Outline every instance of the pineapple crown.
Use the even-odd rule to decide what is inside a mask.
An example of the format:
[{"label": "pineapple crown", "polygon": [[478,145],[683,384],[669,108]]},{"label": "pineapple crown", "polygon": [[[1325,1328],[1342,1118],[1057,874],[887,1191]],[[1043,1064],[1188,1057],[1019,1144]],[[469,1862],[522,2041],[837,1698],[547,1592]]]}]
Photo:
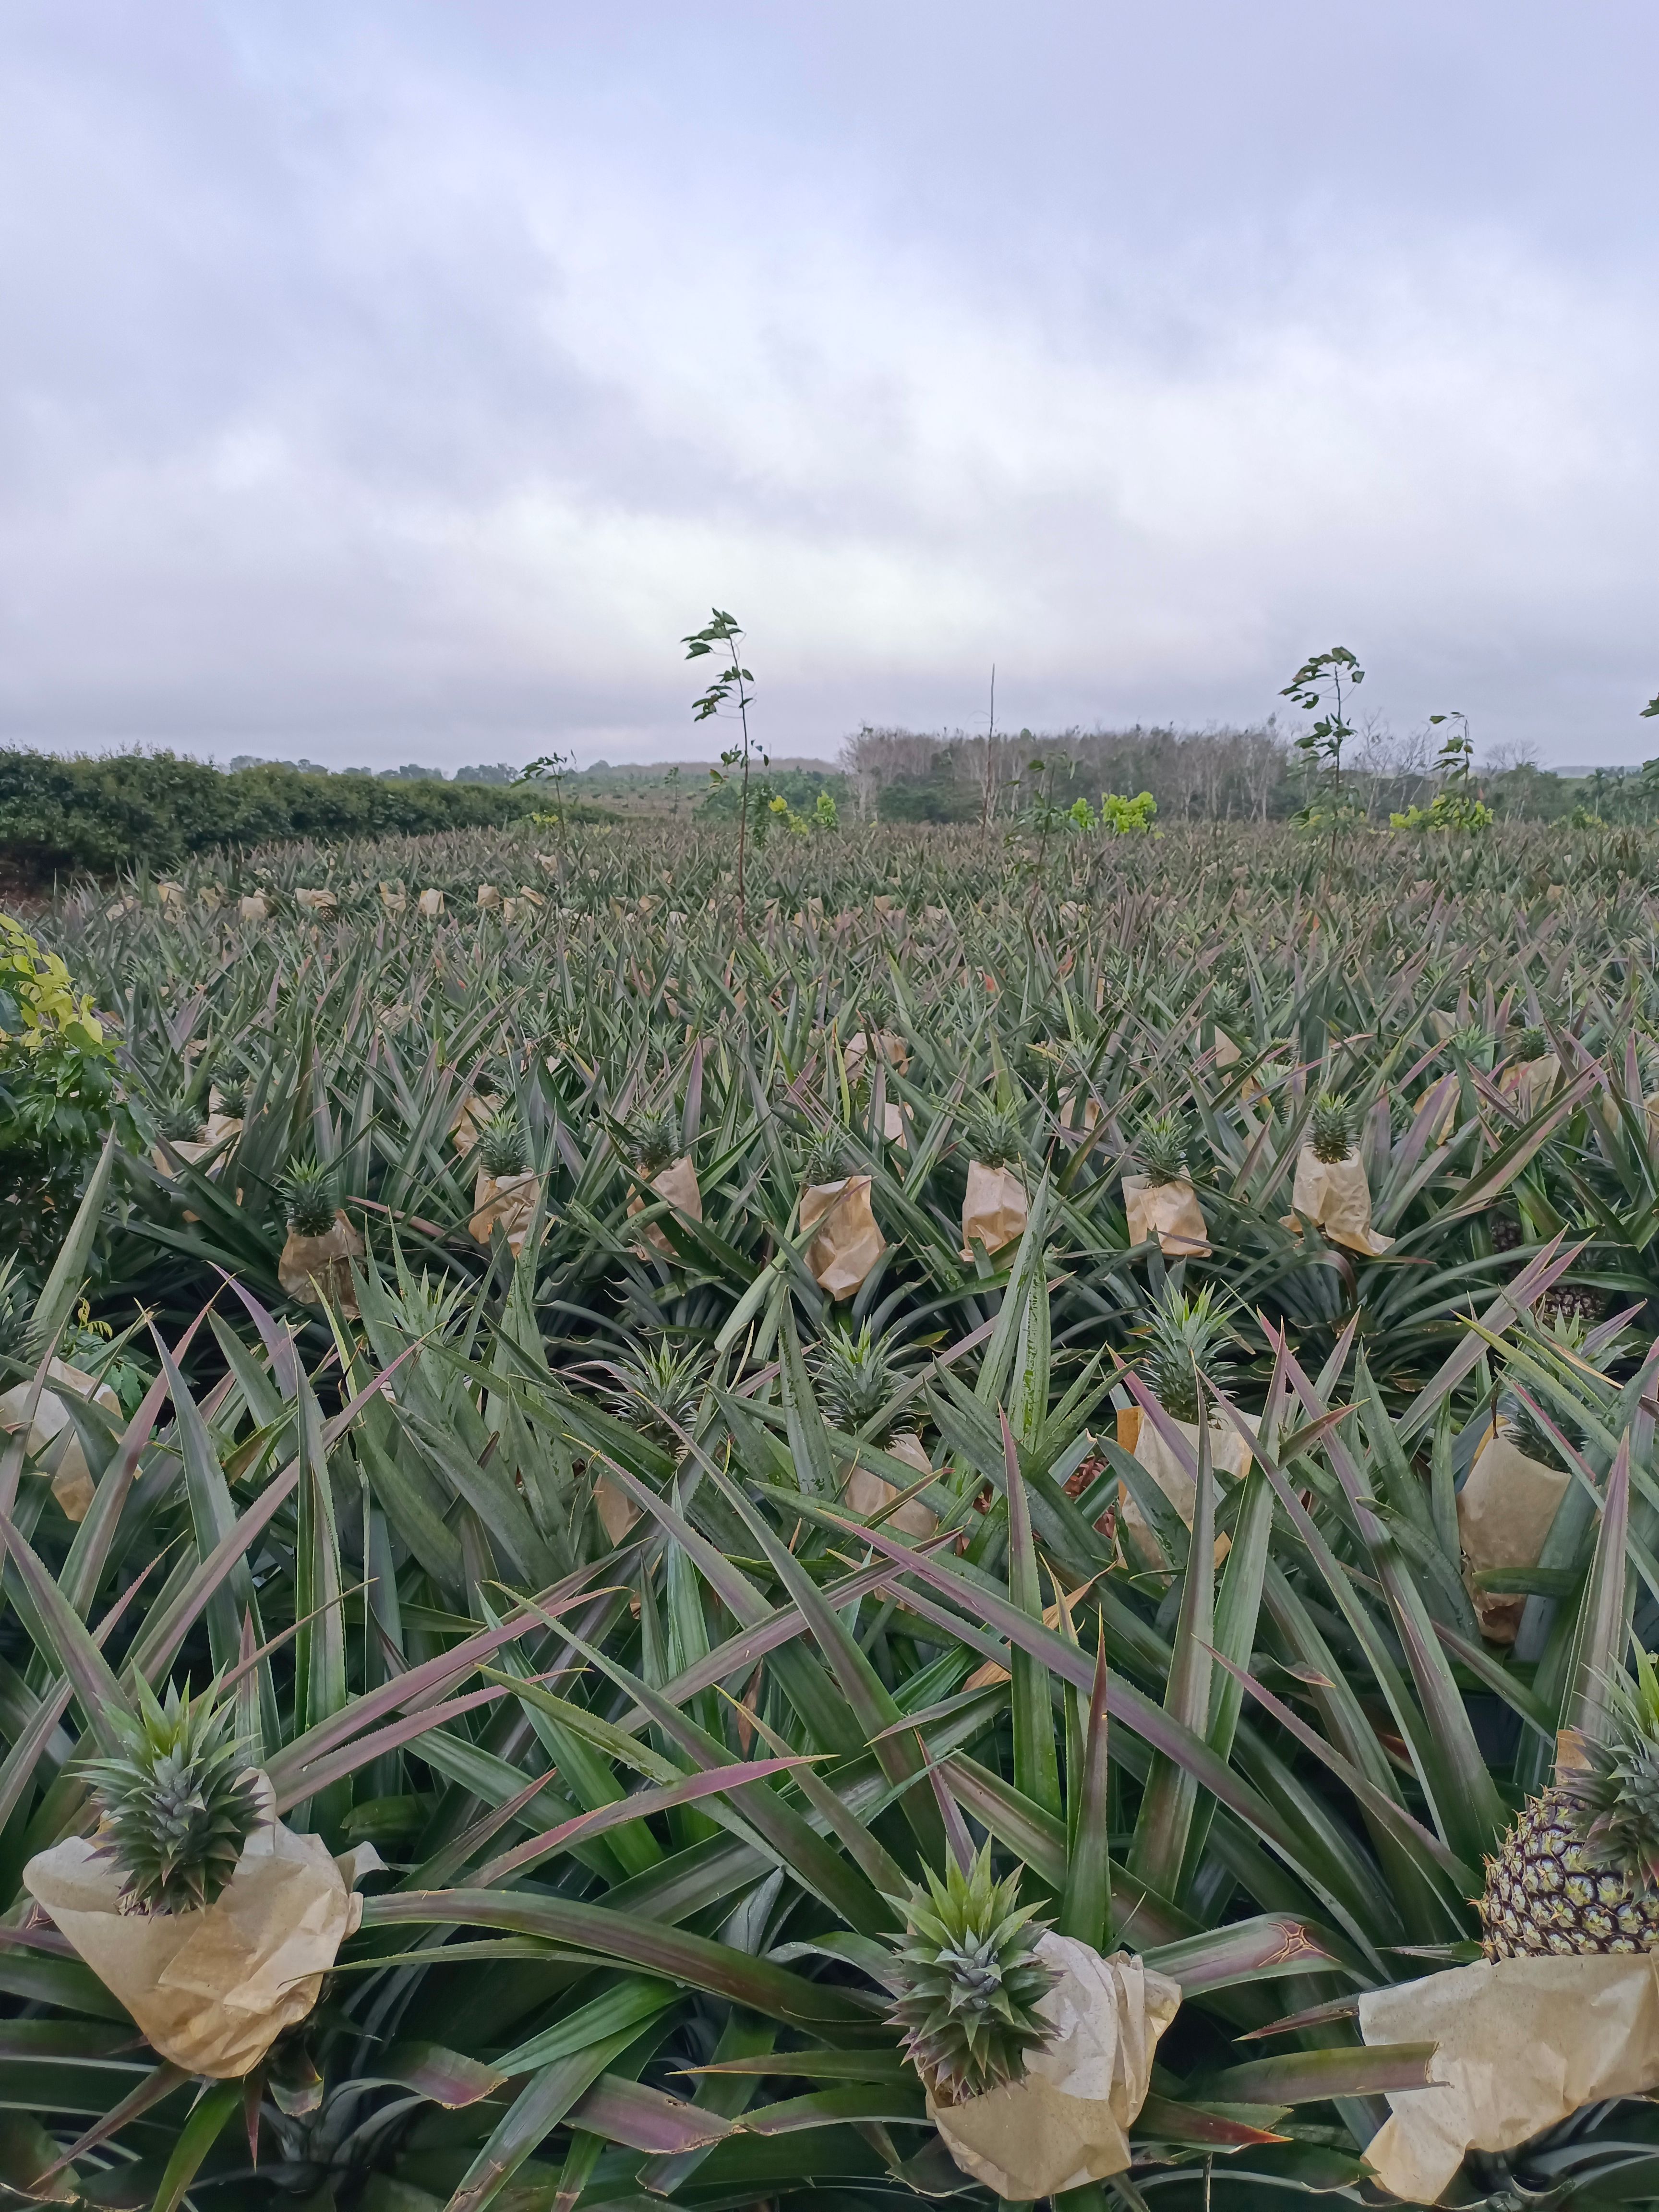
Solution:
[{"label": "pineapple crown", "polygon": [[333,1225],[338,1205],[336,1179],[331,1164],[313,1159],[299,1161],[291,1167],[280,1187],[288,1226],[299,1236],[323,1235]]},{"label": "pineapple crown", "polygon": [[175,1143],[198,1141],[203,1134],[204,1117],[199,1105],[188,1098],[163,1102],[159,1107],[155,1117],[158,1132],[164,1139]]},{"label": "pineapple crown", "polygon": [[1514,1446],[1528,1458],[1543,1466],[1559,1470],[1562,1465],[1558,1445],[1541,1423],[1533,1407],[1523,1398],[1506,1393],[1499,1398],[1498,1411],[1503,1425]]},{"label": "pineapple crown", "polygon": [[942,1879],[928,1867],[905,1899],[894,1900],[904,1915],[903,1936],[890,1939],[896,1954],[887,1978],[895,1995],[888,2017],[902,2031],[904,2048],[935,2106],[957,2105],[1023,2075],[1027,2052],[1047,2046],[1054,2031],[1036,2009],[1057,1978],[1035,1954],[1042,1923],[1032,1923],[1033,1906],[1018,1907],[1018,1869],[1000,1883],[994,1881],[988,1844],[966,1874],[953,1862]]},{"label": "pineapple crown", "polygon": [[989,1101],[976,1102],[967,1117],[971,1157],[988,1167],[1000,1168],[1020,1160],[1024,1148],[1018,1115]]},{"label": "pineapple crown", "polygon": [[839,1125],[832,1125],[811,1136],[802,1149],[799,1160],[799,1178],[805,1184],[831,1183],[844,1177],[849,1171],[848,1139],[847,1131]]},{"label": "pineapple crown", "polygon": [[228,1884],[260,1811],[254,1778],[242,1763],[248,1745],[228,1733],[235,1708],[208,1690],[196,1698],[170,1685],[164,1705],[139,1677],[137,1715],[111,1714],[120,1747],[117,1753],[87,1760],[81,1768],[102,1815],[98,1848],[114,1858],[123,1875],[122,1910],[173,1913],[210,1905]]},{"label": "pineapple crown", "polygon": [[1186,1131],[1183,1117],[1175,1111],[1165,1111],[1152,1118],[1143,1126],[1136,1142],[1135,1152],[1153,1184],[1167,1184],[1186,1178]]},{"label": "pineapple crown", "polygon": [[679,1431],[693,1431],[710,1363],[706,1350],[693,1345],[677,1348],[665,1339],[655,1346],[643,1346],[609,1366],[616,1384],[610,1395],[612,1410],[622,1419],[637,1425],[677,1455],[685,1449]]},{"label": "pineapple crown", "polygon": [[1146,1346],[1139,1363],[1143,1379],[1172,1419],[1190,1423],[1197,1421],[1199,1408],[1198,1376],[1201,1373],[1214,1388],[1231,1388],[1232,1365],[1221,1351],[1232,1334],[1230,1307],[1217,1299],[1211,1286],[1205,1285],[1191,1298],[1170,1287],[1152,1308],[1140,1334]]},{"label": "pineapple crown", "polygon": [[889,1335],[874,1335],[867,1321],[856,1335],[844,1327],[832,1328],[816,1349],[814,1378],[820,1401],[832,1423],[844,1433],[854,1434],[872,1422],[889,1405],[902,1379]]},{"label": "pineapple crown", "polygon": [[1314,1106],[1311,1121],[1311,1146],[1316,1160],[1330,1165],[1346,1160],[1354,1147],[1353,1116],[1346,1094],[1327,1091],[1319,1097]]},{"label": "pineapple crown", "polygon": [[647,1176],[659,1172],[675,1158],[679,1148],[673,1118],[666,1109],[644,1109],[632,1116],[626,1126],[625,1142],[628,1157],[636,1170]]},{"label": "pineapple crown", "polygon": [[491,1177],[498,1179],[524,1172],[527,1156],[526,1133],[515,1109],[510,1105],[499,1109],[477,1128],[477,1150],[480,1164]]},{"label": "pineapple crown", "polygon": [[1522,1060],[1535,1060],[1547,1054],[1549,1050],[1547,1035],[1541,1026],[1529,1025],[1522,1029],[1516,1039],[1510,1057]]},{"label": "pineapple crown", "polygon": [[1638,1888],[1659,1889],[1659,1678],[1651,1655],[1638,1650],[1635,1679],[1621,1673],[1607,1680],[1602,1741],[1579,1738],[1584,1766],[1559,1771],[1558,1779],[1571,1806],[1580,1839],[1619,1868]]},{"label": "pineapple crown", "polygon": [[241,1118],[246,1110],[250,1086],[246,1073],[236,1068],[227,1068],[218,1072],[214,1078],[214,1086],[218,1095],[220,1114],[228,1118]]}]

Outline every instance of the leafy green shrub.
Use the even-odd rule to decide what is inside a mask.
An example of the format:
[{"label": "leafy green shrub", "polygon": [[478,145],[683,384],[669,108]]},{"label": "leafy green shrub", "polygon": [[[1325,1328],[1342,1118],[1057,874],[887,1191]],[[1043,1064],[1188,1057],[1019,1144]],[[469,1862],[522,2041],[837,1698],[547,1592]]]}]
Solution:
[{"label": "leafy green shrub", "polygon": [[6,1209],[0,1239],[18,1254],[26,1270],[59,1243],[77,1186],[110,1126],[115,1099],[114,1054],[88,995],[76,993],[70,970],[60,956],[44,951],[16,920],[0,913],[0,1178]]}]

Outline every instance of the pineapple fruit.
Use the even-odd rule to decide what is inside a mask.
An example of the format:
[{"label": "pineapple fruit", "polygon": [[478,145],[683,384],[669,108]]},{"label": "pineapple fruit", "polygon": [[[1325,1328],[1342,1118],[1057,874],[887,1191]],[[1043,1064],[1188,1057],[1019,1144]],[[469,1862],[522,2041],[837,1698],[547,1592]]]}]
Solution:
[{"label": "pineapple fruit", "polygon": [[956,2106],[1023,2075],[1027,2051],[1046,2046],[1054,2032],[1036,2009],[1057,1978],[1035,1954],[1041,1925],[1031,1923],[1034,1907],[1017,1905],[1018,1869],[998,1884],[987,1844],[967,1875],[952,1862],[943,1880],[929,1868],[900,1905],[906,1922],[889,1978],[896,1993],[888,2017],[902,2031],[903,2046],[936,2107]]},{"label": "pineapple fruit", "polygon": [[162,1704],[140,1675],[137,1681],[137,1716],[111,1716],[120,1741],[119,1753],[88,1760],[82,1768],[102,1816],[98,1841],[123,1872],[122,1911],[141,1913],[170,1913],[204,1909],[213,1903],[229,1881],[258,1813],[253,1776],[243,1763],[246,1743],[228,1733],[235,1707],[171,1686]]},{"label": "pineapple fruit", "polygon": [[1574,1752],[1558,1765],[1555,1783],[1524,1807],[1486,1868],[1486,1887],[1479,1905],[1487,1957],[1497,1959],[1548,1954],[1595,1955],[1659,1950],[1659,1676],[1650,1655],[1641,1654],[1634,1684],[1622,1677],[1610,1683],[1604,1740],[1573,1739]]}]

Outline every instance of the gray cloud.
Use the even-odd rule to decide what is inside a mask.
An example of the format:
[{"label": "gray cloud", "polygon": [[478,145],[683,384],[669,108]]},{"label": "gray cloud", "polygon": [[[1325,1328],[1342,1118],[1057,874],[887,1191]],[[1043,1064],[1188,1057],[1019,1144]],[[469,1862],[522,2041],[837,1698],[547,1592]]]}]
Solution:
[{"label": "gray cloud", "polygon": [[978,712],[993,659],[1007,714],[1030,724],[1259,716],[1304,652],[1341,638],[1371,667],[1367,698],[1402,727],[1457,705],[1486,744],[1530,740],[1547,760],[1639,759],[1659,664],[1651,616],[1656,500],[1651,17],[1638,7],[1228,5],[966,7],[569,6],[255,0],[154,10],[101,0],[14,9],[0,30],[13,123],[0,147],[0,730],[58,747],[135,741],[370,761],[523,757],[556,740],[614,758],[703,752],[676,641],[718,600],[750,623],[768,730],[779,750],[827,750],[861,719],[959,723]]}]

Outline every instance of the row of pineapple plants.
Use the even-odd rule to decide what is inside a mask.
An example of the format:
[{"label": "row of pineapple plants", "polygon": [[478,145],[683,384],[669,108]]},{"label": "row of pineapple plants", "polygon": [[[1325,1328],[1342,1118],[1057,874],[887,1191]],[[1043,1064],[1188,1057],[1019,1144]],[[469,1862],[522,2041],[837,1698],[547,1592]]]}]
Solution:
[{"label": "row of pineapple plants", "polygon": [[[64,941],[125,988],[129,1082],[146,1152],[99,1209],[105,1310],[142,1296],[182,1348],[106,1493],[114,1425],[74,1413],[92,1509],[77,1523],[49,1470],[19,1472],[41,1575],[59,1577],[145,1504],[126,1560],[178,1577],[224,1542],[178,1435],[185,1371],[233,1518],[253,1514],[307,1451],[303,1386],[334,1412],[327,1486],[337,1559],[284,1496],[258,1528],[250,1650],[295,1629],[231,1693],[281,1763],[327,1716],[360,1711],[372,1734],[405,1672],[456,1665],[452,1705],[425,1729],[428,1675],[387,1742],[306,1805],[301,1831],[386,1856],[320,2009],[278,2041],[260,2095],[263,2180],[250,2179],[246,2130],[206,2090],[188,2132],[200,2202],[217,2185],[336,2193],[337,2202],[752,2202],[795,2188],[975,2188],[927,2113],[949,2113],[961,2039],[927,2035],[942,1954],[968,1942],[1034,1994],[1029,1921],[986,1952],[992,1871],[1062,1936],[1126,1946],[1183,1993],[1130,2130],[1134,2163],[1100,2185],[1124,2203],[1317,2187],[1364,2195],[1361,2160],[1392,2093],[1427,2078],[1425,2050],[1366,2051],[1353,2026],[1363,1996],[1481,1941],[1618,1944],[1582,1910],[1570,1928],[1536,1913],[1509,1934],[1539,1836],[1605,1851],[1589,1877],[1625,1884],[1643,1837],[1619,1794],[1644,1741],[1639,1710],[1609,1707],[1571,1828],[1540,1797],[1588,1685],[1620,1660],[1592,1570],[1622,1438],[1632,1574],[1645,1588],[1642,1350],[1610,1317],[1643,1295],[1645,970],[1631,961],[1633,893],[1426,880],[1392,905],[1357,871],[1313,908],[1258,900],[1247,934],[1211,850],[1156,907],[1126,862],[1122,882],[1044,884],[975,859],[985,873],[963,930],[923,897],[854,908],[845,885],[723,936],[655,907],[622,916],[572,884],[520,931],[347,918],[258,930],[147,909],[65,917]],[[671,1923],[813,1988],[860,1991],[865,2027],[804,2028],[678,1951],[664,1975],[683,2009],[557,2102],[573,2078],[558,2022],[583,2014],[575,1966],[641,1971],[631,1879],[585,1831],[497,1872],[504,1838],[606,1810],[629,1788],[672,1794],[604,1832],[670,1857],[685,1917]],[[544,2069],[422,2109],[386,2055],[330,2037],[379,2002],[371,2041],[420,2001],[389,1994],[470,1972],[539,1991]],[[1571,1508],[1533,1563],[1465,1579],[1458,1486],[1492,1425],[1561,1475]],[[403,1892],[441,1892],[455,1921],[505,1948],[439,1972],[354,1963]],[[804,1195],[860,1182],[883,1249],[849,1297],[826,1291]],[[1647,2141],[1628,2106],[1517,2169],[1525,2186],[1624,2166],[1639,2179]],[[1358,1251],[1291,1201],[1310,1160],[1330,1170],[1358,1157],[1372,1241]],[[15,1665],[72,1683],[71,1725],[97,1735],[56,1609],[14,1602]],[[575,1644],[533,1613],[520,1668],[471,1660],[519,1600],[596,1593]],[[80,2154],[76,2172],[133,2162],[145,2189],[188,2082]],[[155,1684],[229,1674],[248,1656],[234,1603],[173,1645]],[[1027,1225],[1004,1246],[963,1237],[975,1164],[1017,1185]],[[1201,1230],[1131,1235],[1125,1173],[1187,1188]],[[864,1849],[830,1808],[852,1804],[885,1854],[859,1902],[775,1799],[845,1860]],[[1042,2045],[1043,2030],[993,2008],[981,2091]],[[343,1213],[355,1248],[288,1291],[282,1255]],[[481,1174],[534,1189],[518,1224],[474,1224]],[[1207,1419],[1218,1385],[1256,1425],[1249,1468]],[[134,1567],[102,1554],[79,1618],[101,1620]],[[439,2038],[453,2075],[520,2055],[486,2040]],[[288,2108],[290,2040],[329,2123]],[[739,1771],[731,1802],[693,1792],[719,1759]],[[244,1293],[196,1321],[222,1267]],[[1519,1614],[1511,1643],[1481,1635],[1495,1605]],[[656,1190],[689,1162],[696,1209]],[[319,1595],[343,1617],[315,1657]],[[1510,2188],[1475,2157],[1457,2185]]]}]

